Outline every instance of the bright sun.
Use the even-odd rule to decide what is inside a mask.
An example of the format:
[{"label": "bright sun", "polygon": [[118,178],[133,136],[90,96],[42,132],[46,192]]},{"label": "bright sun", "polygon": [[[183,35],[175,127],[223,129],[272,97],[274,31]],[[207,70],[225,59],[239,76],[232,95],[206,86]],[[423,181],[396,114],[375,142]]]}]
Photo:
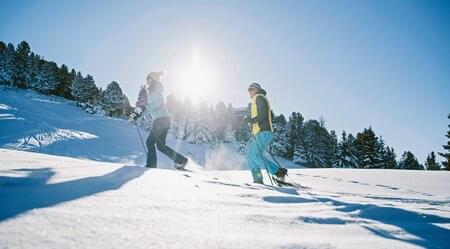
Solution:
[{"label": "bright sun", "polygon": [[214,89],[214,85],[217,80],[217,76],[212,60],[206,55],[203,52],[199,47],[193,47],[188,57],[180,67],[179,81],[181,84],[181,89],[183,89],[183,95],[188,98],[192,100],[194,103],[198,103],[202,101],[206,101],[210,98],[211,94]]}]

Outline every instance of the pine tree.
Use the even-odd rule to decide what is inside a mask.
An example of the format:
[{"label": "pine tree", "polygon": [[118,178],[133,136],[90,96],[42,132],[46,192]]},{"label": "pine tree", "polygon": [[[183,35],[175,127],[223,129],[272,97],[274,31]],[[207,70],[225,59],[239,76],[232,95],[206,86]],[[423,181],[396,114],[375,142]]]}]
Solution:
[{"label": "pine tree", "polygon": [[326,155],[327,167],[337,167],[338,165],[338,141],[337,136],[334,130],[331,130],[326,143],[327,147]]},{"label": "pine tree", "polygon": [[195,115],[191,115],[189,119],[186,121],[184,129],[184,135],[183,139],[189,143],[196,144],[204,144],[213,143],[217,142],[213,136],[213,130],[210,123],[208,122],[208,118],[206,113],[196,113]]},{"label": "pine tree", "polygon": [[380,151],[382,150],[383,146],[380,144],[378,139],[370,126],[368,129],[364,129],[363,133],[358,133],[356,138],[355,145],[358,155],[358,161],[359,167],[364,168],[380,168],[381,164],[381,160],[382,156]]},{"label": "pine tree", "polygon": [[[443,145],[445,152],[438,154],[445,158],[444,162],[443,160],[442,163],[442,164],[446,170],[450,170],[450,123],[448,126],[449,130],[447,132],[446,136],[448,140],[446,145]],[[450,119],[450,113],[448,116],[448,119]]]},{"label": "pine tree", "polygon": [[79,71],[74,78],[72,84],[71,89],[71,93],[75,100],[76,100],[81,103],[88,103],[93,104],[96,99],[98,99],[99,95],[99,91],[95,84],[94,80],[93,80],[92,76],[88,75],[85,79]]},{"label": "pine tree", "polygon": [[10,43],[9,43],[0,55],[0,84],[10,85],[12,87],[14,84],[15,61],[15,50],[14,46]]},{"label": "pine tree", "polygon": [[436,157],[434,152],[431,152],[427,157],[425,164],[425,166],[427,170],[440,170],[441,168],[441,167],[437,161],[436,162]]},{"label": "pine tree", "polygon": [[380,135],[380,137],[377,141],[377,160],[376,158],[377,163],[374,168],[380,168],[384,169],[395,168],[396,164],[395,158],[395,154],[392,150],[391,152],[389,147],[385,145],[385,143],[382,137]]},{"label": "pine tree", "polygon": [[42,93],[47,94],[53,93],[56,88],[58,84],[56,77],[54,73],[56,71],[55,68],[57,68],[56,63],[52,62],[49,62],[42,60],[39,63],[39,68],[34,81],[31,86],[36,90]]},{"label": "pine tree", "polygon": [[329,149],[330,149],[329,145],[331,137],[325,127],[320,124],[317,120],[308,120],[303,126],[301,130],[299,138],[294,153],[293,161],[298,164],[302,165],[306,167],[317,168],[332,167],[330,166]]},{"label": "pine tree", "polygon": [[274,136],[273,142],[272,142],[270,146],[270,150],[273,154],[278,156],[285,157],[285,159],[288,155],[289,143],[288,138],[287,127],[287,123],[286,119],[283,114],[280,115],[275,117],[273,122]]},{"label": "pine tree", "polygon": [[2,41],[0,41],[0,56],[4,51],[5,50],[6,50],[7,45]]},{"label": "pine tree", "polygon": [[102,105],[107,114],[107,115],[115,117],[123,117],[125,113],[124,112],[129,105],[128,99],[126,97],[122,92],[122,91],[118,83],[114,81],[111,82],[111,83],[107,85],[107,87],[102,95]]},{"label": "pine tree", "polygon": [[31,52],[29,57],[27,61],[27,70],[25,74],[25,82],[27,82],[27,87],[34,88],[32,87],[36,85],[36,78],[38,73],[40,69],[39,67],[40,67],[41,60],[40,56],[36,55],[32,52]]},{"label": "pine tree", "polygon": [[287,132],[288,140],[289,144],[287,154],[286,158],[287,157],[288,159],[292,159],[297,156],[295,156],[295,151],[298,150],[298,146],[300,146],[300,138],[304,120],[303,116],[299,113],[293,112],[289,118]]},{"label": "pine tree", "polygon": [[425,169],[423,167],[418,161],[412,152],[408,151],[407,151],[405,152],[404,152],[398,166],[399,169],[416,170],[421,170]]},{"label": "pine tree", "polygon": [[29,61],[30,48],[29,44],[27,42],[23,41],[18,45],[16,52],[14,62],[14,73],[13,80],[15,85],[21,88],[26,88],[28,84],[27,83],[26,81],[28,69],[27,67],[29,64],[28,59]]},{"label": "pine tree", "polygon": [[130,118],[130,116],[133,112],[134,110],[131,106],[128,98],[124,93],[123,97],[122,110],[122,117],[126,118]]},{"label": "pine tree", "polygon": [[[227,114],[228,110],[226,106],[223,102],[219,102],[211,112],[209,113],[212,120],[211,120],[213,125],[212,129],[213,133],[213,137],[218,141],[224,141],[226,131],[227,127],[231,120],[227,120],[228,115]],[[200,108],[199,106],[200,112],[206,113],[207,112],[207,108],[206,104],[200,104]]]},{"label": "pine tree", "polygon": [[345,131],[343,131],[342,136],[341,142],[338,145],[337,157],[338,159],[337,167],[346,168],[357,168],[358,166],[358,159],[355,147],[354,148],[355,139],[353,135],[351,134],[347,135]]},{"label": "pine tree", "polygon": [[397,168],[396,153],[395,155],[394,149],[387,146],[384,154],[383,155],[384,168],[387,169],[393,169]]},{"label": "pine tree", "polygon": [[55,91],[55,94],[63,97],[69,99],[74,98],[71,94],[71,85],[73,81],[73,76],[69,71],[68,67],[64,64],[60,66],[62,67],[61,68],[57,68],[57,72],[56,76],[57,80],[59,83]]}]

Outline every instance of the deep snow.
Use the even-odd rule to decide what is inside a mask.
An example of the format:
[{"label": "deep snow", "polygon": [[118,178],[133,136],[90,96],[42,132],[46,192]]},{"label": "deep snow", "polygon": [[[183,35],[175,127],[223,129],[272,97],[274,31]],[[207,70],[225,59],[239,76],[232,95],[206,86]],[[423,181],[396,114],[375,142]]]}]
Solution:
[{"label": "deep snow", "polygon": [[214,149],[205,146],[191,145],[170,138],[168,143],[192,157],[187,171],[171,170],[172,164],[163,158],[159,166],[167,169],[147,169],[133,165],[142,165],[144,157],[136,129],[126,121],[87,114],[69,101],[25,91],[16,92],[0,91],[0,194],[0,248],[359,248],[450,248],[450,172],[402,171],[394,170],[310,169],[290,169],[290,178],[306,187],[301,189],[275,187],[250,183],[251,176],[247,170],[216,170],[245,168],[242,157],[231,150],[227,145]]}]

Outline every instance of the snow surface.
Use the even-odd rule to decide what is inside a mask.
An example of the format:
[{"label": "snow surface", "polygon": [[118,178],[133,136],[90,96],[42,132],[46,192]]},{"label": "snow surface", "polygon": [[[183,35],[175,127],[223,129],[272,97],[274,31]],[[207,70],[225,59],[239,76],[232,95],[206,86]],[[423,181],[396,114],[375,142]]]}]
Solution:
[{"label": "snow surface", "polygon": [[147,169],[140,167],[48,155],[28,152],[0,149],[0,247],[5,248],[359,248],[449,248],[450,238],[450,199],[448,190],[450,179],[449,172],[330,169],[303,169],[291,170],[291,178],[310,189],[281,188],[249,183],[250,175],[248,171],[233,170],[227,171],[204,171],[193,163],[187,166],[193,171],[181,171],[162,169]]},{"label": "snow surface", "polygon": [[[291,169],[289,178],[305,186],[301,189],[275,187],[250,183],[251,176],[248,170],[235,170],[245,168],[244,158],[226,144],[213,149],[203,145],[192,145],[170,138],[168,143],[191,157],[187,171],[176,171],[168,160],[159,155],[161,169],[148,169],[133,165],[142,165],[145,158],[136,128],[126,121],[87,114],[72,102],[60,98],[41,95],[30,91],[7,91],[0,91],[0,194],[0,248],[359,248],[450,248],[450,172],[404,171],[394,170],[310,169]],[[288,161],[280,161],[284,165],[288,165]]]}]

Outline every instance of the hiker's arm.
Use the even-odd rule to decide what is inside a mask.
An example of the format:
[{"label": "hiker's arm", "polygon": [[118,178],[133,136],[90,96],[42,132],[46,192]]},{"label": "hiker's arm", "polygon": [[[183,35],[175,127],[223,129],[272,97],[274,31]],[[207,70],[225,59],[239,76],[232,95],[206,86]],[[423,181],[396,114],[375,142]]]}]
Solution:
[{"label": "hiker's arm", "polygon": [[257,116],[252,118],[252,123],[261,123],[268,119],[268,104],[265,98],[261,96],[258,96],[256,100],[257,112]]}]

